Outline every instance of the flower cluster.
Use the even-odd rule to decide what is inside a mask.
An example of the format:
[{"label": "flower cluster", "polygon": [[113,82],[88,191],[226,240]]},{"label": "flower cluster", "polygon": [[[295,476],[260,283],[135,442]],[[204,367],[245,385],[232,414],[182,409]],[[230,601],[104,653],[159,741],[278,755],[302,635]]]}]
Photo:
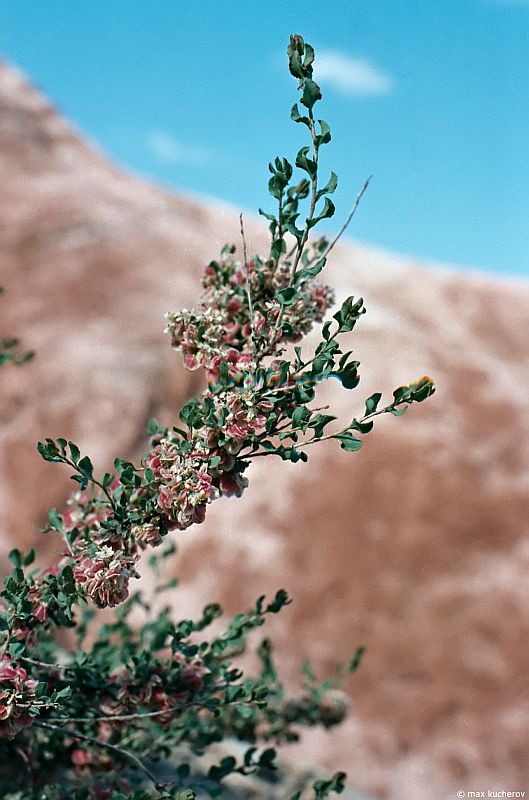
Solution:
[{"label": "flower cluster", "polygon": [[36,708],[38,681],[28,676],[26,670],[10,659],[4,658],[0,663],[0,738],[13,739],[20,730],[31,725],[35,717],[28,712]]},{"label": "flower cluster", "polygon": [[318,283],[310,276],[298,283],[295,301],[283,308],[277,298],[278,291],[291,287],[295,278],[292,260],[270,259],[266,261],[256,257],[244,265],[235,259],[235,247],[225,246],[220,261],[213,261],[206,267],[203,279],[204,290],[198,310],[168,313],[166,332],[170,333],[173,347],[182,352],[185,366],[192,370],[201,366],[210,371],[232,349],[241,353],[259,353],[263,356],[273,354],[282,342],[296,342],[309,332],[315,322],[321,322],[334,301],[334,293],[329,287]]},{"label": "flower cluster", "polygon": [[[68,507],[62,515],[62,530],[64,535],[72,537],[69,549],[72,559],[73,577],[79,590],[88,597],[99,607],[114,607],[128,598],[130,579],[140,577],[135,567],[145,547],[155,547],[162,543],[166,528],[162,519],[156,515],[150,515],[148,519],[139,518],[126,527],[111,523],[113,507],[99,487],[95,486],[90,490],[79,491],[69,500]],[[45,612],[37,582],[30,593],[30,600],[35,601],[44,622]],[[119,497],[123,487],[118,480],[113,480],[107,487]],[[143,490],[135,496],[131,496],[130,501],[133,508]]]},{"label": "flower cluster", "polygon": [[128,669],[124,668],[110,675],[107,692],[102,695],[99,701],[98,710],[103,720],[98,731],[104,738],[110,736],[114,728],[106,718],[115,718],[115,722],[120,722],[120,717],[135,714],[154,713],[161,723],[166,723],[183,711],[195,695],[203,690],[205,676],[209,675],[202,659],[197,656],[190,657],[176,651],[168,663],[158,662],[142,673],[141,679]]},{"label": "flower cluster", "polygon": [[180,350],[183,356],[183,361],[186,368],[192,370],[207,366],[218,352],[222,342],[224,333],[223,326],[225,321],[223,315],[214,308],[204,308],[201,312],[189,311],[185,308],[177,314],[168,312],[166,316],[167,322],[166,332],[170,333],[173,347]]},{"label": "flower cluster", "polygon": [[162,511],[172,523],[172,527],[183,530],[195,523],[201,523],[205,520],[206,506],[219,496],[219,491],[213,484],[213,477],[209,474],[207,462],[200,458],[193,455],[183,456],[174,451],[174,445],[165,441],[160,446],[160,468],[155,474],[159,482],[158,504]]},{"label": "flower cluster", "polygon": [[127,555],[121,550],[116,550],[108,545],[95,546],[94,551],[88,556],[82,551],[75,557],[73,569],[75,581],[93,601],[97,607],[113,607],[125,601],[129,593],[128,584],[131,577],[136,578],[140,576],[133,567],[137,560],[136,555]]}]

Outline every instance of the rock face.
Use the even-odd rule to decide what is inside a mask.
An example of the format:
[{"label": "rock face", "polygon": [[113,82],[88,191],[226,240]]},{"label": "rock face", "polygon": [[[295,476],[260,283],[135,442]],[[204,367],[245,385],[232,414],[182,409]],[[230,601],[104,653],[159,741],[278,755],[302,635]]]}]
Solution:
[{"label": "rock face", "polygon": [[[217,598],[230,612],[252,604],[257,595],[285,585],[295,600],[273,627],[282,666],[290,679],[302,657],[312,657],[321,672],[348,658],[357,643],[368,647],[363,666],[351,682],[352,712],[348,723],[328,735],[312,732],[292,756],[310,762],[348,770],[352,784],[380,798],[426,800],[454,796],[455,790],[527,789],[529,594],[529,441],[526,422],[529,411],[529,285],[423,266],[350,243],[336,248],[328,276],[339,296],[363,294],[369,311],[355,331],[353,347],[364,367],[361,388],[351,394],[334,386],[322,387],[323,403],[330,395],[346,419],[359,412],[371,391],[388,391],[427,372],[439,384],[436,396],[401,419],[382,419],[359,454],[346,454],[332,446],[313,452],[307,467],[274,462],[254,464],[243,500],[222,500],[211,507],[205,524],[180,535],[180,553],[174,568],[184,579],[173,601],[183,615]],[[129,458],[144,450],[143,428],[150,415],[172,424],[183,400],[199,388],[197,374],[185,372],[162,333],[164,311],[194,304],[200,271],[226,241],[239,240],[235,210],[182,200],[116,169],[80,138],[14,69],[0,67],[0,282],[8,291],[1,303],[1,334],[17,334],[39,355],[29,366],[2,370],[0,405],[0,521],[2,558],[11,547],[37,543],[44,560],[57,546],[35,532],[49,505],[61,506],[70,488],[61,468],[40,461],[34,443],[47,435],[71,437],[104,470],[116,455]],[[251,250],[263,249],[267,231],[256,221],[246,221]]]}]

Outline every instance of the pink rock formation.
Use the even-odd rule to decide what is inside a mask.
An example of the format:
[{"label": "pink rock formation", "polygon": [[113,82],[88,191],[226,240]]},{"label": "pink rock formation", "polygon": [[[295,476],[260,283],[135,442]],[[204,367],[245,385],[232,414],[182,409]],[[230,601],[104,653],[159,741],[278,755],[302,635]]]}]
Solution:
[{"label": "pink rock formation", "polygon": [[[322,398],[332,396],[346,419],[359,412],[371,391],[390,390],[427,372],[439,384],[436,396],[401,419],[382,419],[359,454],[346,454],[332,445],[311,453],[308,467],[261,459],[249,473],[251,484],[242,501],[223,500],[211,506],[206,523],[179,536],[180,554],[175,568],[185,581],[175,593],[175,607],[184,614],[216,598],[230,611],[250,605],[257,595],[285,585],[296,601],[272,626],[283,668],[291,678],[301,658],[310,656],[322,671],[347,658],[358,643],[368,646],[365,662],[351,683],[352,713],[349,722],[329,734],[311,733],[295,757],[349,770],[351,782],[379,798],[425,800],[454,797],[457,789],[527,790],[529,715],[528,679],[529,511],[529,444],[526,421],[529,411],[529,285],[425,266],[353,244],[337,246],[328,277],[340,297],[362,294],[369,310],[351,340],[363,368],[362,388],[351,394],[334,386],[322,387]],[[13,68],[0,66],[0,281],[9,292],[1,302],[1,333],[17,333],[39,356],[24,369],[3,369],[0,403],[0,546],[3,557],[13,545],[37,544],[44,560],[57,545],[35,532],[50,505],[62,506],[70,486],[61,468],[41,461],[34,443],[47,435],[72,437],[103,471],[116,455],[130,458],[145,448],[142,431],[149,415],[172,423],[183,400],[198,389],[196,373],[185,372],[162,332],[164,311],[194,304],[200,271],[226,241],[238,241],[237,213],[232,209],[191,202],[121,172],[84,141]],[[257,221],[246,221],[251,251],[264,248],[265,232]]]}]

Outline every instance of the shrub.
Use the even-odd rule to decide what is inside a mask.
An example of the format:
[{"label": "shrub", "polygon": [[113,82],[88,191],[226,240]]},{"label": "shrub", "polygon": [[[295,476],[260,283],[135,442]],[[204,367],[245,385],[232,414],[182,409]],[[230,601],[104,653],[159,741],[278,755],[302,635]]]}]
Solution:
[{"label": "shrub", "polygon": [[[329,320],[323,321],[335,298],[331,289],[317,280],[337,239],[308,238],[317,223],[335,213],[331,197],[338,183],[335,173],[320,187],[318,161],[320,149],[332,139],[328,123],[313,116],[322,93],[312,77],[313,48],[294,35],[288,49],[290,72],[298,79],[303,111],[295,103],[291,119],[307,128],[311,143],[298,151],[293,167],[285,157],[271,162],[269,190],[277,205],[275,213],[262,212],[270,224],[270,252],[248,259],[241,215],[242,249],[229,245],[205,268],[198,308],[168,314],[166,330],[188,369],[205,371],[208,388],[181,408],[178,424],[170,428],[149,421],[150,443],[140,465],[116,458],[114,472],[97,475],[91,461],[72,441],[47,439],[37,446],[44,459],[66,465],[78,486],[63,512],[51,508],[45,530],[63,539],[59,560],[47,570],[33,568],[34,553],[11,552],[12,573],[5,581],[0,619],[0,759],[21,766],[20,786],[5,796],[12,798],[191,798],[196,791],[219,795],[224,778],[233,773],[246,775],[275,769],[276,745],[297,739],[301,725],[334,726],[343,720],[348,704],[339,679],[318,680],[307,665],[302,690],[292,697],[283,688],[267,638],[259,644],[260,673],[252,677],[243,674],[236,663],[250,633],[291,601],[282,588],[273,598],[259,597],[252,609],[236,615],[221,632],[207,635],[208,626],[222,614],[219,604],[209,604],[197,620],[175,620],[169,606],[154,617],[140,591],[130,591],[143,552],[152,551],[150,563],[156,570],[174,550],[174,533],[203,522],[209,505],[224,495],[239,497],[248,489],[247,468],[256,457],[274,457],[293,462],[306,462],[312,445],[332,439],[348,452],[358,451],[379,414],[400,414],[435,391],[429,377],[396,389],[390,402],[382,405],[379,392],[366,399],[364,411],[345,425],[314,405],[319,382],[336,377],[346,391],[358,387],[358,363],[340,344],[366,311],[361,298],[347,297]],[[201,755],[225,739],[249,744],[241,759],[226,754],[218,763],[200,770]],[[314,784],[317,799],[342,789],[345,775]],[[309,352],[299,344],[314,326],[322,323],[319,344]],[[114,608],[113,617],[93,625],[95,608]],[[60,628],[73,629],[69,647],[56,643]],[[172,764],[171,778],[161,778],[159,767],[164,760]],[[357,669],[363,650],[359,648],[349,664],[348,673]],[[140,609],[144,621],[133,625],[129,614]],[[366,182],[339,236],[353,216]],[[171,582],[157,590],[174,593]]]}]

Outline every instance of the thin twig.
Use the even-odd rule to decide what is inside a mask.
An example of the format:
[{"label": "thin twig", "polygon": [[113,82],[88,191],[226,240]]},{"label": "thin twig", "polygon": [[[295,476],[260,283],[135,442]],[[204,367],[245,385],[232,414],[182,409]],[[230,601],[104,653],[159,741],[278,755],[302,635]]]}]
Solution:
[{"label": "thin twig", "polygon": [[186,705],[172,706],[166,709],[149,712],[117,715],[106,715],[90,717],[82,717],[78,718],[72,717],[64,718],[52,718],[53,722],[61,722],[83,723],[107,721],[129,721],[166,715],[176,711],[181,711],[186,708],[191,707],[192,704]]},{"label": "thin twig", "polygon": [[255,355],[256,345],[254,335],[254,318],[253,305],[251,293],[248,258],[247,257],[247,247],[243,222],[243,215],[241,211],[240,216],[240,228],[243,245],[243,254],[246,290],[248,302],[253,349]]},{"label": "thin twig", "polygon": [[356,211],[364,193],[365,193],[373,176],[369,176],[365,182],[357,196],[350,212],[340,230],[324,252],[321,258],[326,258],[349,225]]},{"label": "thin twig", "polygon": [[[114,513],[116,513],[118,509],[117,508],[114,499],[107,489],[100,481],[90,476],[89,481],[101,489],[107,498],[110,505]],[[62,456],[62,461],[72,467],[79,474],[83,475],[76,464],[66,456]]]},{"label": "thin twig", "polygon": [[52,664],[34,659],[26,656],[21,656],[20,660],[40,668],[55,671],[55,670],[62,671],[72,670],[76,668],[73,666]]},{"label": "thin twig", "polygon": [[[350,426],[334,433],[319,437],[314,437],[305,441],[295,443],[297,447],[301,447],[334,439],[339,436],[350,432],[351,429]],[[374,417],[385,413],[389,413],[396,405],[391,404],[379,410],[363,415],[357,422],[362,424]],[[279,455],[277,449],[261,451],[244,455],[239,454],[238,456],[241,460],[248,461],[256,457],[271,455]],[[299,429],[292,429],[292,432],[299,432]]]},{"label": "thin twig", "polygon": [[[172,706],[168,708],[149,712],[139,712],[127,714],[115,715],[104,715],[91,717],[73,718],[75,717],[61,718],[51,718],[51,722],[62,722],[85,723],[105,721],[125,721],[140,720],[144,718],[149,718],[166,715],[176,711],[184,711],[195,706],[201,706],[201,700],[194,701]],[[212,687],[212,692],[224,691],[230,684],[222,684]],[[228,705],[231,703],[222,703],[222,705]]]},{"label": "thin twig", "polygon": [[96,738],[86,735],[74,730],[39,720],[35,720],[34,725],[42,728],[51,730],[81,741],[85,741],[93,745],[112,751],[133,762],[137,767],[141,771],[148,777],[158,791],[164,791],[164,786],[157,779],[156,777],[141,760],[140,758],[133,753],[116,745],[101,741]]}]

